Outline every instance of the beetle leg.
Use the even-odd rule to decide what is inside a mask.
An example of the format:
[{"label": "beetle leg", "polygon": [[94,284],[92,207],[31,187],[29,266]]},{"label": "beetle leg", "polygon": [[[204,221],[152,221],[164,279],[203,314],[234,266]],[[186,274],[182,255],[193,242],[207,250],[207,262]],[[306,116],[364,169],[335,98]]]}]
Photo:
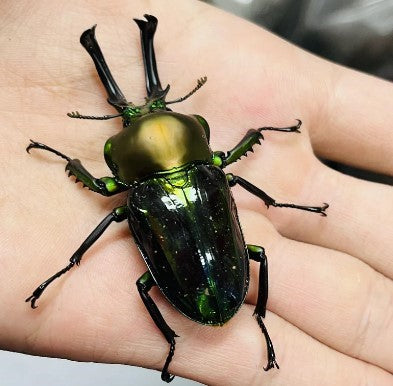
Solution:
[{"label": "beetle leg", "polygon": [[293,208],[321,214],[322,216],[326,216],[325,210],[330,206],[326,203],[319,207],[309,206],[304,206],[288,203],[279,203],[277,202],[263,191],[257,187],[246,180],[238,176],[234,175],[231,173],[226,174],[229,185],[232,187],[238,184],[245,189],[256,196],[263,200],[266,206],[281,207]]},{"label": "beetle leg", "polygon": [[249,254],[249,258],[260,263],[259,281],[258,292],[258,297],[256,306],[254,314],[258,313],[265,319],[266,305],[268,297],[268,272],[267,259],[264,248],[259,246],[247,244],[247,249]]},{"label": "beetle leg", "polygon": [[67,176],[75,176],[76,178],[75,182],[82,182],[83,186],[95,192],[105,196],[110,196],[129,189],[129,187],[123,184],[114,177],[109,177],[95,178],[84,168],[79,159],[73,159],[50,147],[32,140],[26,150],[29,153],[31,149],[35,148],[49,151],[68,161],[65,170],[69,172]]},{"label": "beetle leg", "polygon": [[295,132],[300,133],[299,129],[302,123],[299,119],[298,124],[293,126],[282,128],[268,127],[264,127],[256,129],[250,129],[235,147],[226,153],[219,151],[214,152],[213,157],[213,162],[218,166],[223,168],[230,164],[235,162],[239,160],[242,156],[247,156],[247,152],[253,152],[253,146],[256,144],[261,144],[261,142],[264,138],[261,132],[265,131]]},{"label": "beetle leg", "polygon": [[70,263],[64,268],[52,276],[35,289],[31,296],[24,301],[31,302],[31,307],[34,308],[38,307],[35,304],[49,284],[67,272],[75,265],[79,265],[83,255],[104,232],[107,228],[113,221],[120,222],[127,218],[128,210],[128,206],[123,206],[116,208],[100,222],[100,223],[86,239],[72,256],[70,259]]},{"label": "beetle leg", "polygon": [[158,308],[148,293],[152,287],[156,285],[154,280],[149,271],[147,271],[137,280],[136,284],[141,297],[149,313],[157,327],[158,327],[164,336],[167,341],[170,345],[169,352],[167,356],[166,361],[161,374],[161,379],[168,383],[172,381],[174,377],[168,371],[168,367],[171,361],[174,354],[176,342],[174,338],[179,336],[170,328],[164,319]]},{"label": "beetle leg", "polygon": [[275,356],[274,348],[272,342],[265,326],[262,319],[265,317],[266,309],[266,305],[268,297],[268,272],[267,259],[264,248],[259,246],[253,245],[248,244],[247,247],[250,259],[251,259],[260,263],[259,279],[258,294],[257,303],[254,311],[254,315],[265,337],[266,342],[267,346],[267,351],[268,363],[264,370],[267,371],[270,369],[275,367],[279,370],[279,367],[276,361]]}]

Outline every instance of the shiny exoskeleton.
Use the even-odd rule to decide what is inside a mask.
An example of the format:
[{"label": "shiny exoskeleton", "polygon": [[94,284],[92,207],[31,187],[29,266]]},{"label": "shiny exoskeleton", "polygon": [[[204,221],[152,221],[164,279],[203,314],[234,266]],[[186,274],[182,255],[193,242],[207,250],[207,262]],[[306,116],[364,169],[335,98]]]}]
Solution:
[{"label": "shiny exoskeleton", "polygon": [[288,207],[318,213],[324,216],[328,205],[317,207],[279,203],[245,179],[223,171],[226,166],[238,160],[263,139],[262,131],[298,132],[302,121],[293,126],[281,128],[265,127],[249,130],[240,142],[228,152],[212,151],[209,144],[210,130],[206,120],[198,115],[185,115],[173,112],[166,106],[185,100],[206,83],[206,77],[201,78],[194,89],[185,96],[171,101],[165,100],[170,87],[162,88],[157,71],[153,43],[158,20],[153,16],[145,15],[146,20],[135,19],[140,29],[147,90],[146,104],[139,106],[127,101],[112,76],[95,37],[95,26],[83,33],[80,41],[90,55],[108,95],[108,101],[119,113],[114,115],[89,116],[74,112],[68,114],[71,118],[104,120],[119,117],[123,120],[123,130],[108,139],[104,147],[105,159],[114,176],[95,178],[82,165],[78,159],[73,159],[46,145],[32,140],[27,149],[28,153],[32,148],[47,150],[67,160],[66,170],[80,182],[94,192],[107,196],[128,191],[127,203],[113,210],[93,231],[72,256],[68,265],[41,284],[26,301],[34,308],[38,299],[49,284],[80,262],[83,255],[112,222],[128,220],[130,229],[148,269],[137,282],[137,288],[148,311],[170,346],[161,377],[168,383],[174,378],[167,370],[174,354],[177,335],[168,325],[148,292],[156,284],[170,303],[185,316],[197,322],[208,325],[222,325],[232,318],[244,301],[249,285],[249,258],[260,263],[258,298],[254,314],[266,340],[268,362],[265,370],[278,366],[273,346],[262,319],[265,315],[268,295],[268,276],[266,255],[262,247],[245,244],[230,187],[237,184],[264,201],[267,206]]}]

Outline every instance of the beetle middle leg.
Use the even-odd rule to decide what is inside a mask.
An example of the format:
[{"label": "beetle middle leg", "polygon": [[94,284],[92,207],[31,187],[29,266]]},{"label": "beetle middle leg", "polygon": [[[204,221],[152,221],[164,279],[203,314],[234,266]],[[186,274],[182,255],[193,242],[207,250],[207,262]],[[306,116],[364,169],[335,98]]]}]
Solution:
[{"label": "beetle middle leg", "polygon": [[161,374],[161,379],[168,383],[172,381],[174,377],[168,372],[168,368],[174,354],[176,341],[175,342],[175,337],[179,337],[167,324],[155,303],[148,293],[152,287],[156,285],[154,280],[149,271],[147,271],[137,280],[136,284],[141,297],[149,313],[157,327],[158,327],[164,336],[167,341],[170,345],[169,353],[168,353],[166,361]]},{"label": "beetle middle leg", "polygon": [[128,210],[128,206],[122,206],[117,208],[116,208],[100,222],[100,223],[86,239],[72,256],[70,259],[70,263],[64,268],[46,280],[39,286],[35,289],[32,295],[25,300],[27,302],[31,302],[31,307],[36,308],[37,306],[35,304],[42,294],[45,289],[55,280],[67,272],[75,265],[79,265],[83,255],[104,232],[107,228],[113,221],[117,222],[121,222],[127,218]]},{"label": "beetle middle leg", "polygon": [[25,150],[29,153],[31,149],[39,149],[49,151],[66,160],[67,164],[65,170],[69,172],[68,176],[75,176],[77,182],[82,182],[83,186],[87,187],[88,189],[105,196],[110,196],[129,189],[129,187],[123,184],[114,177],[108,177],[96,178],[89,173],[81,163],[79,159],[72,159],[59,151],[41,143],[31,140],[31,142]]},{"label": "beetle middle leg", "polygon": [[257,321],[265,337],[266,342],[267,346],[267,353],[268,361],[267,366],[263,368],[266,372],[270,369],[276,367],[278,370],[279,368],[275,358],[275,354],[273,345],[267,330],[263,322],[266,312],[266,305],[268,297],[268,273],[267,258],[263,247],[248,244],[247,247],[250,259],[251,259],[260,263],[259,279],[258,292],[258,296],[256,306],[254,312]]},{"label": "beetle middle leg", "polygon": [[245,189],[256,196],[263,200],[266,206],[283,207],[298,209],[302,210],[321,214],[322,216],[326,216],[325,210],[330,206],[326,203],[321,206],[306,206],[298,205],[290,203],[279,203],[277,202],[263,191],[257,187],[241,177],[233,175],[232,173],[227,173],[227,179],[230,187],[232,187],[238,184]]}]

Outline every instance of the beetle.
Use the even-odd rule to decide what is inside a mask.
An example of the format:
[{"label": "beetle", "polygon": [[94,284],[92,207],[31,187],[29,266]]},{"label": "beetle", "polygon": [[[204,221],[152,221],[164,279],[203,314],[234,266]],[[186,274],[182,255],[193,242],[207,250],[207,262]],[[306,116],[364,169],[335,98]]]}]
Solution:
[{"label": "beetle", "polygon": [[108,95],[108,103],[117,110],[118,114],[101,116],[83,115],[76,111],[68,114],[71,118],[104,120],[122,117],[123,130],[108,139],[104,147],[105,160],[113,175],[109,177],[96,178],[87,171],[78,159],[73,159],[46,145],[32,140],[25,150],[38,149],[49,151],[66,160],[66,171],[85,187],[105,197],[128,191],[126,204],[116,208],[102,220],[71,257],[68,265],[38,286],[26,300],[33,308],[48,285],[80,263],[83,255],[103,233],[111,223],[127,220],[132,235],[148,269],[135,283],[144,304],[152,319],[169,344],[169,350],[161,375],[162,380],[169,382],[175,377],[169,373],[168,368],[174,354],[177,335],[168,325],[148,292],[157,285],[164,296],[177,310],[190,319],[201,324],[221,326],[233,317],[243,303],[249,287],[249,259],[260,262],[258,296],[254,314],[266,341],[268,362],[264,369],[279,368],[272,343],[264,323],[268,293],[268,279],[267,258],[263,247],[245,243],[238,217],[237,210],[230,188],[238,185],[262,200],[268,206],[293,208],[326,215],[327,203],[316,207],[277,202],[266,193],[243,178],[223,171],[225,167],[239,160],[263,140],[262,131],[298,133],[302,122],[290,127],[264,127],[249,130],[236,146],[227,152],[210,150],[210,126],[202,116],[176,113],[169,109],[168,105],[184,101],[205,84],[207,77],[199,79],[195,88],[183,97],[170,101],[165,100],[170,87],[162,88],[157,69],[153,41],[158,21],[153,15],[144,15],[145,19],[134,19],[140,30],[147,94],[146,103],[139,107],[127,101],[111,74],[95,37],[95,26],[82,33],[80,41],[91,57]]}]

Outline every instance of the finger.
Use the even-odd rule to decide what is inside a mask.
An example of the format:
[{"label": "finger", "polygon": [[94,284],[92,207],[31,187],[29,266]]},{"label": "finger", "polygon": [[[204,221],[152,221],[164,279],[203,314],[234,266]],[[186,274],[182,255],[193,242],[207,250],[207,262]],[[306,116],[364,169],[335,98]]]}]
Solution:
[{"label": "finger", "polygon": [[[393,174],[393,159],[391,155],[393,147],[393,133],[392,129],[393,115],[393,85],[385,81],[351,70],[335,65],[331,65],[331,71],[327,71],[328,66],[325,62],[325,74],[330,78],[329,87],[323,109],[315,110],[310,131],[311,140],[316,153],[320,157],[391,175]],[[326,87],[324,81],[320,88]]]},{"label": "finger", "polygon": [[[359,384],[366,379],[372,379],[377,385],[388,385],[392,377],[383,370],[337,352],[310,337],[289,323],[268,311],[265,322],[274,343],[280,369],[266,372],[262,368],[266,362],[266,348],[263,336],[252,314],[252,307],[246,304],[231,321],[222,327],[201,326],[181,316],[159,299],[158,303],[166,319],[170,321],[180,336],[177,341],[175,354],[169,370],[174,374],[196,380],[204,384],[213,385],[289,384],[294,385],[321,385],[342,384],[346,381],[352,384]],[[59,351],[51,352],[52,355],[86,361],[94,361],[114,363],[125,363],[161,370],[167,354],[168,346],[146,311],[140,314],[137,319],[131,320],[126,313],[117,312],[116,317],[102,314],[103,308],[99,314],[92,314],[87,325],[91,327],[95,326],[94,330],[86,330],[79,324],[74,326],[73,339]],[[57,343],[52,348],[58,349]],[[48,353],[46,346],[43,353]]]},{"label": "finger", "polygon": [[393,247],[393,187],[361,180],[337,172],[325,166],[310,152],[305,139],[300,136],[281,138],[271,135],[265,142],[263,147],[254,158],[250,157],[243,163],[238,163],[236,172],[266,192],[278,201],[315,206],[326,202],[331,206],[326,210],[327,218],[299,210],[269,207],[268,211],[262,201],[239,187],[235,188],[236,201],[240,207],[263,213],[271,220],[280,233],[289,238],[335,249],[357,257],[388,277],[393,277],[393,263],[391,251]]},{"label": "finger", "polygon": [[[21,301],[18,307],[20,328],[25,330],[26,339],[22,339],[21,347],[37,354],[65,357],[79,360],[136,364],[161,369],[168,350],[167,344],[145,309],[134,284],[145,268],[135,249],[131,260],[129,254],[129,241],[117,238],[117,230],[112,230],[90,253],[82,265],[53,287],[36,311],[32,311]],[[252,312],[247,306],[223,328],[213,328],[199,325],[183,317],[164,300],[156,288],[152,294],[168,323],[180,336],[171,370],[177,374],[193,378],[209,384],[249,384],[267,379],[273,383],[277,375],[270,379],[262,369],[266,361],[265,343],[257,324],[251,316]],[[365,378],[368,372],[382,381],[386,377],[372,367],[363,370],[364,365],[354,364],[346,359],[337,359],[335,352],[316,342],[292,326],[287,333],[287,323],[275,325],[274,314],[269,314],[265,320],[276,349],[281,368],[286,367],[282,382],[281,375],[277,379],[283,384],[297,384],[289,382],[289,376],[300,384],[301,375],[296,370],[307,368],[310,384],[316,384],[316,378],[322,374],[327,384],[340,384],[343,377],[349,377],[351,370]],[[274,268],[279,267],[270,260],[272,270],[271,290],[274,306],[275,278]],[[336,367],[345,368],[345,372],[337,371]],[[268,242],[268,233],[264,232],[265,237]],[[229,376],[228,369],[235,373]],[[13,305],[8,301],[10,311]],[[353,385],[359,381],[355,377]],[[53,268],[48,268],[49,275]],[[15,339],[12,344],[15,350]]]},{"label": "finger", "polygon": [[[393,283],[388,279],[357,259],[340,252],[283,238],[274,229],[260,214],[241,212],[240,218],[246,217],[246,221],[242,221],[246,239],[255,244],[260,243],[262,237],[269,263],[269,309],[282,317],[319,341],[343,353],[377,365],[390,371],[393,370],[392,360],[393,348],[385,343],[393,340],[393,318],[389,310],[393,300]],[[253,271],[251,282],[250,301],[256,305],[258,266]]]},{"label": "finger", "polygon": [[[27,336],[22,345],[26,349],[26,341],[30,345],[29,350],[37,354],[52,355],[82,360],[136,364],[161,369],[168,350],[167,343],[151,320],[140,299],[134,284],[145,268],[135,250],[130,260],[129,253],[129,241],[116,242],[112,240],[117,230],[113,230],[91,250],[90,254],[79,268],[54,286],[35,314],[21,301],[19,322],[26,330],[34,328]],[[225,328],[215,328],[200,326],[179,315],[155,290],[153,296],[168,323],[180,336],[171,369],[174,373],[196,379],[208,384],[251,384],[267,380],[273,384],[278,376],[271,373],[265,374],[261,367],[266,363],[264,339],[247,305]],[[371,376],[384,384],[386,377],[382,371],[340,355],[309,338],[302,340],[304,335],[292,326],[288,333],[286,327],[289,323],[274,325],[274,315],[268,314],[266,322],[273,341],[283,340],[275,346],[282,366],[286,366],[282,381],[279,375],[277,382],[284,384],[300,384],[304,373],[298,370],[307,367],[310,384],[316,384],[316,379],[327,379],[326,384],[341,384],[352,372],[362,377]],[[361,378],[351,378],[351,383],[357,384]],[[13,307],[10,300],[9,311]],[[136,262],[138,270],[134,268]]]},{"label": "finger", "polygon": [[[261,368],[261,356],[263,365],[265,358],[265,348],[262,336],[254,320],[251,316],[252,311],[251,307],[244,307],[234,319],[220,331],[213,329],[210,333],[202,335],[199,327],[188,340],[189,347],[183,347],[184,352],[178,364],[180,372],[186,368],[186,376],[210,385],[316,385],[344,384],[345,380],[354,384],[370,377],[375,377],[380,382],[387,385],[391,378],[389,374],[378,368],[336,352],[313,339],[279,317],[272,313],[268,312],[266,318],[266,324],[275,346],[276,354],[279,359],[280,369],[265,373]],[[199,370],[199,375],[195,375],[195,368]],[[206,328],[201,329],[204,333]]]},{"label": "finger", "polygon": [[[312,173],[313,177],[308,180],[304,192],[312,192],[310,196],[324,197],[330,205],[327,218],[318,221],[306,213],[301,213],[294,211],[285,213],[276,211],[267,215],[273,219],[281,233],[290,238],[335,249],[349,254],[358,258],[385,275],[391,278],[393,277],[393,262],[392,258],[393,242],[393,188],[388,186],[360,180],[341,174],[326,167],[320,167],[316,166],[315,173]],[[300,198],[302,202],[315,201],[311,198]]]}]

